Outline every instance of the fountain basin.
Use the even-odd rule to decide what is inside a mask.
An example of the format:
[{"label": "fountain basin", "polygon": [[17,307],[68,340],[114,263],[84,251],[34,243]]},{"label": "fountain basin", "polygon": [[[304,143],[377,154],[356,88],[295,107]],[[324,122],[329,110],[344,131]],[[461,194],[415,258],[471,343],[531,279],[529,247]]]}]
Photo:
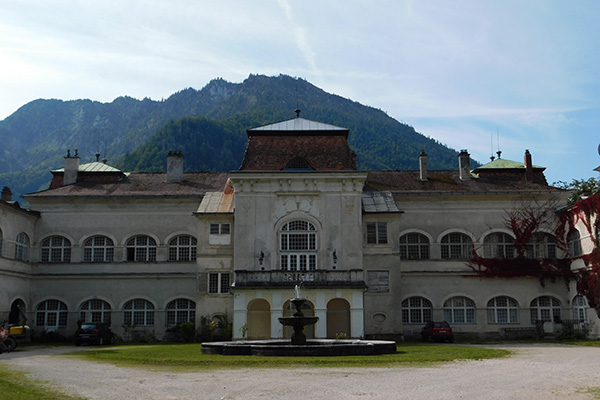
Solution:
[{"label": "fountain basin", "polygon": [[392,341],[370,340],[357,340],[315,339],[307,340],[305,345],[292,345],[289,340],[279,340],[243,340],[227,342],[210,342],[202,343],[201,353],[206,354],[236,355],[273,356],[332,356],[371,355],[392,354],[396,353],[396,343]]},{"label": "fountain basin", "polygon": [[314,325],[318,321],[319,317],[313,316],[293,316],[289,317],[279,317],[278,320],[282,325],[295,327],[296,326],[303,327],[309,325]]}]

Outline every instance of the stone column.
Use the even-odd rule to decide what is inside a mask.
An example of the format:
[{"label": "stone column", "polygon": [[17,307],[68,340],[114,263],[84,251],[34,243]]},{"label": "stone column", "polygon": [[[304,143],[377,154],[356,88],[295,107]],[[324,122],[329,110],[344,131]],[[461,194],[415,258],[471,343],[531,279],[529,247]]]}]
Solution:
[{"label": "stone column", "polygon": [[351,337],[356,338],[364,338],[364,312],[363,295],[362,291],[360,292],[356,291],[352,293],[351,316]]}]

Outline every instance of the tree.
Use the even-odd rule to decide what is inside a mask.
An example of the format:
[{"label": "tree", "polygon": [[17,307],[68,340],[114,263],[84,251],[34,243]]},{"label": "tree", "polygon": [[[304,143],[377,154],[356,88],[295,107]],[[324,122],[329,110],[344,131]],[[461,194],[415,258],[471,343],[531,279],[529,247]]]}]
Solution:
[{"label": "tree", "polygon": [[569,205],[572,205],[583,198],[599,193],[600,193],[600,189],[598,181],[596,178],[591,177],[586,180],[584,179],[579,180],[574,178],[571,183],[569,183],[562,181],[554,182],[553,185],[558,188],[567,190],[572,191],[572,194],[568,201],[569,201]]}]

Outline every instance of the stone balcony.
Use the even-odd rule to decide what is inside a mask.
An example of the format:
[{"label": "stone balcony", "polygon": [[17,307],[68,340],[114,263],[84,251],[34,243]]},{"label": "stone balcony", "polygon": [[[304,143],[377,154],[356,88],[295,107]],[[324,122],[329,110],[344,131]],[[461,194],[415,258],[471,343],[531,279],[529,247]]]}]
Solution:
[{"label": "stone balcony", "polygon": [[364,280],[363,270],[359,269],[354,269],[350,270],[325,270],[303,271],[281,271],[277,270],[269,271],[255,271],[241,270],[235,271],[235,278],[233,286],[237,288],[289,287],[299,284],[306,288],[333,288],[337,287],[352,288],[366,288],[367,286]]}]

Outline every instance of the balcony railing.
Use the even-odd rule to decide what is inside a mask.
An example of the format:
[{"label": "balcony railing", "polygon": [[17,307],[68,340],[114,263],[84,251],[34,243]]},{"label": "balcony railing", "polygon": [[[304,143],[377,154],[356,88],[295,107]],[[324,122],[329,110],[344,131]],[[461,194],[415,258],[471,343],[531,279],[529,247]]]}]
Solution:
[{"label": "balcony railing", "polygon": [[366,285],[364,281],[363,270],[354,269],[352,270],[325,270],[303,271],[253,271],[241,270],[235,271],[235,276],[234,287],[239,288],[268,287],[276,286],[283,287],[291,287],[295,285],[300,284],[305,287],[343,287],[366,288]]}]

